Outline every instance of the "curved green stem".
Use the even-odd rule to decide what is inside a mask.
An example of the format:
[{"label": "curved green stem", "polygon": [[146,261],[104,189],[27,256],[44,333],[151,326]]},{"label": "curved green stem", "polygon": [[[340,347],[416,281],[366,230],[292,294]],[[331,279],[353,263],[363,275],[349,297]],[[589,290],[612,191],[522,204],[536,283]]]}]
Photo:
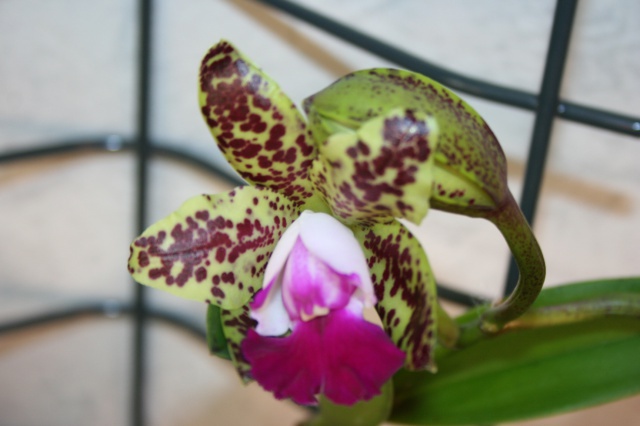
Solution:
[{"label": "curved green stem", "polygon": [[541,290],[545,277],[545,262],[539,246],[524,216],[512,196],[508,194],[502,207],[486,217],[495,224],[503,235],[516,261],[519,271],[519,280],[513,292],[504,300],[493,306],[483,313],[481,327],[486,332],[496,332],[507,323],[521,316],[534,302]]}]

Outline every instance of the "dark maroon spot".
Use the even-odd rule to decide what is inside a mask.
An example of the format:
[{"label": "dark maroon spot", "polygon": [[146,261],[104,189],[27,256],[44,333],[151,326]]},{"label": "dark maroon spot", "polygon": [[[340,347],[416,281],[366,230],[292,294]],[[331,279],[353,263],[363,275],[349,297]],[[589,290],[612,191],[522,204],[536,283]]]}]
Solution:
[{"label": "dark maroon spot", "polygon": [[220,263],[224,262],[226,254],[226,250],[224,247],[220,247],[216,250],[216,254],[215,257],[217,262]]},{"label": "dark maroon spot", "polygon": [[[258,94],[257,93],[254,97],[253,102],[253,106],[262,110],[267,111],[269,110],[271,106],[271,102],[269,99]],[[254,76],[259,78],[259,76]]]},{"label": "dark maroon spot", "polygon": [[363,155],[368,156],[370,153],[370,149],[367,144],[366,144],[359,140],[357,143],[357,148]]},{"label": "dark maroon spot", "polygon": [[212,287],[211,290],[212,295],[215,297],[221,298],[221,299],[225,297],[225,294],[223,290],[219,287]]},{"label": "dark maroon spot", "polygon": [[307,157],[311,155],[314,151],[314,149],[313,145],[307,144],[306,139],[304,134],[302,134],[297,137],[295,142],[299,147],[303,156]]},{"label": "dark maroon spot", "polygon": [[295,148],[289,148],[286,153],[285,157],[283,158],[283,162],[288,164],[292,164],[295,162],[297,157]]},{"label": "dark maroon spot", "polygon": [[209,212],[205,210],[201,210],[201,211],[196,212],[195,217],[200,220],[203,221],[205,221],[209,219]]},{"label": "dark maroon spot", "polygon": [[140,251],[138,255],[138,262],[141,267],[147,267],[150,263],[150,261],[148,255],[146,251]]},{"label": "dark maroon spot", "polygon": [[235,277],[232,271],[227,273],[223,273],[221,274],[221,278],[223,283],[228,283],[233,284],[235,281]]},{"label": "dark maroon spot", "polygon": [[266,150],[271,151],[277,150],[282,148],[283,144],[282,140],[276,139],[268,139],[265,144],[265,148]]},{"label": "dark maroon spot", "polygon": [[197,282],[201,282],[205,280],[207,276],[207,272],[205,268],[204,267],[199,267],[196,271],[195,273],[195,277]]},{"label": "dark maroon spot", "polygon": [[269,168],[272,166],[272,162],[265,156],[260,156],[258,159],[258,165],[262,168],[267,169],[265,168]]}]

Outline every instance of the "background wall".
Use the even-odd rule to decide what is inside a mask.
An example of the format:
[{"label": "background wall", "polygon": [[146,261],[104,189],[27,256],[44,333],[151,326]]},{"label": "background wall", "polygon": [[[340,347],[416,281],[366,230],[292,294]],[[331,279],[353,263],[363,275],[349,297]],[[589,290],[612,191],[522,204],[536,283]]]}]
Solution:
[{"label": "background wall", "polygon": [[[134,289],[125,268],[129,242],[134,234],[134,159],[126,153],[64,155],[0,166],[0,319],[18,318],[43,309],[96,298],[128,299]],[[124,0],[2,0],[0,4],[0,152],[97,135],[133,136],[135,117],[136,3]],[[152,120],[152,138],[221,162],[216,146],[198,113],[196,81],[200,58],[219,38],[228,38],[272,76],[297,103],[344,74],[360,68],[393,66],[308,26],[249,1],[199,0],[158,0],[155,13]],[[535,230],[547,259],[549,285],[594,278],[639,275],[640,215],[640,145],[637,139],[558,120],[554,128],[552,147]],[[451,1],[371,0],[367,2],[296,0],[301,3],[445,67],[493,82],[530,91],[538,91],[554,6],[554,1],[521,2],[456,0]],[[0,339],[0,425],[118,425],[127,420],[130,326],[125,319],[92,319],[10,335]],[[153,325],[150,332],[149,402],[151,425],[257,424],[272,425],[292,424],[305,415],[290,404],[274,402],[255,384],[244,390],[228,364],[208,356],[205,346],[174,328]],[[563,99],[637,116],[640,112],[640,3],[633,0],[582,0],[579,5],[562,92]],[[506,271],[507,249],[497,231],[482,221],[432,212],[417,231],[439,280],[481,296],[498,297]],[[150,222],[162,218],[193,194],[226,190],[225,184],[180,164],[159,159],[152,164]],[[463,95],[488,121],[508,154],[511,190],[518,194],[533,121],[532,114]],[[617,424],[629,424],[640,415],[640,399],[532,424],[601,424],[615,412],[625,417]],[[168,306],[199,320],[204,314],[204,306],[151,292],[153,304]]]}]

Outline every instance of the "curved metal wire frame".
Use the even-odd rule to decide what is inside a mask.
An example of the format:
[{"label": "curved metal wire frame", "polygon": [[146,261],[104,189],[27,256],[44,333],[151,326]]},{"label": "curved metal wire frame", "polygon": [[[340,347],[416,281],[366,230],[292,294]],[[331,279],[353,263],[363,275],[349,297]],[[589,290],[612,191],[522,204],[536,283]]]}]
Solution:
[{"label": "curved metal wire frame", "polygon": [[[572,103],[557,98],[578,0],[563,0],[557,2],[541,90],[538,94],[505,87],[456,73],[428,62],[296,4],[282,0],[254,0],[278,9],[400,66],[428,76],[454,89],[482,98],[507,105],[534,111],[536,116],[521,205],[528,219],[532,221],[539,193],[553,121],[557,117],[626,135],[640,137],[640,118],[628,116]],[[236,185],[244,183],[238,176],[198,157],[173,146],[149,139],[150,122],[152,30],[152,0],[139,0],[139,46],[137,116],[135,138],[127,139],[114,135],[93,136],[59,141],[24,150],[16,150],[0,154],[0,164],[60,154],[85,151],[98,152],[134,151],[137,159],[136,194],[136,226],[140,232],[146,227],[147,190],[149,185],[147,169],[150,158],[157,155],[184,162]],[[126,313],[133,317],[134,330],[131,420],[132,425],[141,426],[145,424],[144,390],[146,357],[145,350],[145,332],[147,319],[159,319],[175,325],[201,339],[206,335],[203,328],[170,311],[153,309],[147,305],[143,286],[136,285],[131,303],[108,301],[84,303],[0,324],[0,334],[23,330],[54,321],[91,315],[113,316]],[[470,307],[485,301],[439,284],[439,297]],[[518,274],[511,266],[509,284],[504,287],[507,292]]]}]

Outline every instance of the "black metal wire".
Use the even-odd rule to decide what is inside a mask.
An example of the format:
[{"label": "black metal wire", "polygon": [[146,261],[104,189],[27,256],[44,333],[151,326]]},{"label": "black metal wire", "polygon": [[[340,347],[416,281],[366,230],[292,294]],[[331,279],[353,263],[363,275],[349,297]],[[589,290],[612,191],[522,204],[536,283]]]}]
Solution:
[{"label": "black metal wire", "polygon": [[[293,16],[366,51],[402,67],[428,76],[451,88],[482,98],[494,101],[503,104],[535,111],[538,104],[538,98],[536,94],[516,89],[509,88],[466,76],[452,71],[426,61],[386,43],[297,4],[284,0],[253,0],[272,7]],[[633,136],[640,137],[640,117],[633,117],[584,106],[561,100],[554,114],[565,119]]]},{"label": "black metal wire", "polygon": [[[0,335],[5,335],[14,332],[22,331],[54,322],[70,320],[89,315],[110,318],[116,318],[122,315],[132,315],[135,311],[135,305],[115,300],[108,300],[104,301],[90,301],[54,309],[24,318],[10,321],[0,325]],[[184,316],[168,310],[148,307],[146,312],[149,319],[159,320],[178,326],[183,330],[187,331],[195,337],[204,342],[206,338],[206,330],[200,321],[196,322]]]},{"label": "black metal wire", "polygon": [[[137,165],[136,216],[136,224],[137,234],[142,233],[146,227],[148,198],[148,163],[151,150],[149,137],[151,94],[151,78],[150,73],[152,56],[152,27],[153,17],[152,0],[140,0],[138,14],[139,23],[138,66],[137,84],[138,90],[137,98],[136,143]],[[146,301],[146,290],[144,286],[134,284],[133,329],[132,377],[131,390],[131,425],[136,426],[145,426],[145,366],[146,348],[145,343]]]}]

